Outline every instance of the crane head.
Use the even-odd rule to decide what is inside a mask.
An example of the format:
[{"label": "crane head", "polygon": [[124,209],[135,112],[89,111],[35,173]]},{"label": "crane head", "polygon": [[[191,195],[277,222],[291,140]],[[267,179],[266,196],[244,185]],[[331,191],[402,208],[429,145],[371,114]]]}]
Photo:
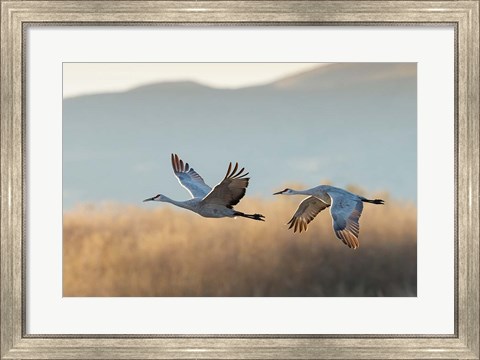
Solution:
[{"label": "crane head", "polygon": [[143,201],[143,202],[152,201],[163,201],[161,200],[163,196],[164,195],[159,194],[153,197],[149,198],[148,198],[144,200]]},{"label": "crane head", "polygon": [[293,194],[293,190],[292,190],[288,188],[287,188],[283,190],[275,193],[272,195],[277,195],[281,194],[284,195],[288,195]]}]

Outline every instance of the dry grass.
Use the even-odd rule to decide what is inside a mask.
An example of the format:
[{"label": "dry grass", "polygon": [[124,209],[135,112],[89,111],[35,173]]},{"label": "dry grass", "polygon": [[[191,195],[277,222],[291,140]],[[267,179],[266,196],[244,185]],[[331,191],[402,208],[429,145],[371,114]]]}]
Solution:
[{"label": "dry grass", "polygon": [[334,237],[328,210],[321,213],[310,225],[306,233],[294,234],[283,225],[290,219],[301,197],[282,197],[270,202],[245,198],[237,209],[246,212],[261,212],[267,217],[265,223],[242,218],[234,219],[206,219],[184,210],[177,210],[167,205],[137,207],[116,205],[84,206],[64,214],[63,261],[63,296],[416,296],[416,210],[414,205],[395,202],[382,194],[387,203],[384,207],[366,204],[361,220],[360,249],[352,250]]}]

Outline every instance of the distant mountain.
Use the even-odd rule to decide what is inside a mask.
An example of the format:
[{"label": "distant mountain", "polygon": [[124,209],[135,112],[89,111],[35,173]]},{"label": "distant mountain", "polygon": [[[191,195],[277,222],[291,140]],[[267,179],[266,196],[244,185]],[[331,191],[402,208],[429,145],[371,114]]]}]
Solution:
[{"label": "distant mountain", "polygon": [[253,175],[248,194],[266,196],[288,182],[300,182],[312,187],[327,178],[340,186],[355,184],[369,191],[388,191],[395,197],[416,201],[417,108],[416,63],[349,63],[323,66],[266,85],[236,89],[216,89],[193,82],[156,83],[135,88],[126,92],[89,95],[63,99],[63,165],[64,209],[78,202],[115,201],[136,203],[158,192],[185,199],[188,194],[179,187],[171,171],[169,160],[171,151],[186,159],[212,186],[223,177],[229,161],[238,161]]},{"label": "distant mountain", "polygon": [[416,64],[394,63],[339,63],[320,67],[295,75],[284,78],[271,84],[275,88],[279,89],[311,91],[331,91],[356,87],[361,88],[365,86],[371,87],[373,85],[380,88],[393,85],[398,86],[406,86],[412,78],[416,78]]}]

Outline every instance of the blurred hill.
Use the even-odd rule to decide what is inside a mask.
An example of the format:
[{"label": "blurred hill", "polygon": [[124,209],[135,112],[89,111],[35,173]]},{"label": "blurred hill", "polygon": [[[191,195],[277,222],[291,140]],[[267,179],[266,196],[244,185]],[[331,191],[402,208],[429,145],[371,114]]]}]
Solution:
[{"label": "blurred hill", "polygon": [[416,201],[416,120],[416,64],[360,63],[344,63],[324,66],[265,85],[236,89],[216,89],[192,82],[157,83],[136,88],[122,93],[94,94],[63,99],[63,168],[64,208],[68,209],[78,202],[95,202],[107,200],[128,203],[135,203],[160,192],[179,199],[187,198],[186,192],[179,187],[171,171],[170,152],[176,152],[193,166],[212,187],[224,176],[229,161],[239,161],[253,177],[247,194],[267,197],[286,182],[301,182],[310,187],[327,178],[337,186],[356,184],[369,191],[388,191],[393,197]]}]

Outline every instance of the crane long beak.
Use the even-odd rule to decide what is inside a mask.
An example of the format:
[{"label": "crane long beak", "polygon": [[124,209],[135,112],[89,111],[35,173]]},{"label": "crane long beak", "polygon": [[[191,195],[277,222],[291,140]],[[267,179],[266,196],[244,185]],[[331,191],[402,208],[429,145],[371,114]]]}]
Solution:
[{"label": "crane long beak", "polygon": [[273,195],[278,195],[283,193],[283,191],[278,191],[280,192],[273,193]]},{"label": "crane long beak", "polygon": [[144,200],[143,201],[143,202],[152,201],[153,201],[155,197],[151,197],[153,198],[148,198]]}]

